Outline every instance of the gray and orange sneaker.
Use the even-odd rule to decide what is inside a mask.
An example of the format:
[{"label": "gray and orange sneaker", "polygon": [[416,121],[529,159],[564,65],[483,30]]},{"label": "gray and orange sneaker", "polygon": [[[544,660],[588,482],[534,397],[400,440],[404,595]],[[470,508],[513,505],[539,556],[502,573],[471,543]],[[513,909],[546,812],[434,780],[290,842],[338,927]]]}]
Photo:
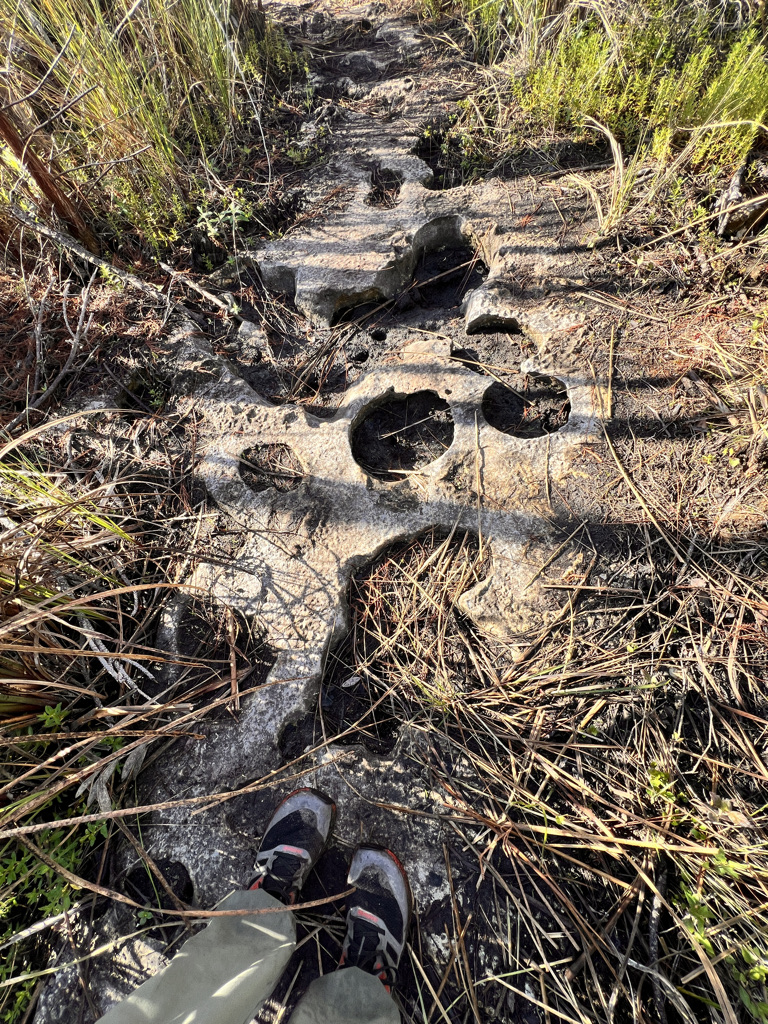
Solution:
[{"label": "gray and orange sneaker", "polygon": [[349,898],[347,916],[347,931],[343,946],[339,967],[355,966],[378,977],[390,993],[395,983],[397,970],[409,928],[412,909],[412,896],[406,872],[397,857],[389,850],[374,846],[359,846],[353,855],[348,876],[348,883],[357,887],[357,891]]},{"label": "gray and orange sneaker", "polygon": [[262,889],[288,905],[295,904],[297,894],[323,851],[333,830],[336,816],[336,805],[331,799],[315,789],[305,788],[292,792],[278,805],[266,828],[255,863],[255,876],[249,885],[249,889]]}]

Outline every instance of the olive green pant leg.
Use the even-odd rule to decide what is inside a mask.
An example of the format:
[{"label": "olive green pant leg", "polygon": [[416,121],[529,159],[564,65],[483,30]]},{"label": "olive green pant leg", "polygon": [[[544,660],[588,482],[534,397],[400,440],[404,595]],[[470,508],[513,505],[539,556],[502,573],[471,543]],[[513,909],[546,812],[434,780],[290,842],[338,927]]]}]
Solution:
[{"label": "olive green pant leg", "polygon": [[260,1006],[269,997],[296,945],[294,915],[277,900],[261,890],[242,890],[230,894],[217,908],[223,910],[265,910],[280,908],[279,912],[212,918],[207,926],[188,940],[167,967],[148,980],[101,1018],[99,1024],[247,1024]]},{"label": "olive green pant leg", "polygon": [[329,973],[314,980],[290,1017],[290,1024],[401,1024],[400,1014],[392,997],[378,978],[355,967],[349,967]]}]

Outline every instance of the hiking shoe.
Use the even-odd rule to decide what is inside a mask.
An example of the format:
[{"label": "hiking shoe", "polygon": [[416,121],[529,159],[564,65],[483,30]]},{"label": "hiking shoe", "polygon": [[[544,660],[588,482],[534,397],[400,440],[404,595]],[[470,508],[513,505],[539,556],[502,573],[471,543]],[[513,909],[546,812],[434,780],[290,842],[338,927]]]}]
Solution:
[{"label": "hiking shoe", "polygon": [[396,972],[403,949],[410,922],[412,906],[412,896],[405,869],[391,851],[376,846],[361,846],[354,852],[348,876],[348,883],[357,887],[356,893],[350,897],[347,914],[347,929],[339,967],[355,966],[378,977],[390,993],[396,981]]},{"label": "hiking shoe", "polygon": [[284,799],[273,813],[261,842],[255,865],[256,875],[249,885],[250,889],[262,889],[289,905],[293,904],[309,873],[325,848],[334,826],[336,815],[336,805],[332,800],[315,789],[303,788],[293,792]]}]

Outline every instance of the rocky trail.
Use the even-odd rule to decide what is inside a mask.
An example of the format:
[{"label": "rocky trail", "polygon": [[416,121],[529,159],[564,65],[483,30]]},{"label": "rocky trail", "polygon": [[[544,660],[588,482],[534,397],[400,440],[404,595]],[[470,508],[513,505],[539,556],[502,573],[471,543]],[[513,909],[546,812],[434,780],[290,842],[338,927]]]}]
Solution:
[{"label": "rocky trail", "polygon": [[[296,141],[308,158],[286,232],[259,243],[211,275],[207,284],[226,305],[248,285],[259,300],[241,302],[226,339],[178,319],[153,347],[152,374],[162,387],[177,446],[194,452],[196,485],[208,498],[178,595],[165,604],[156,644],[174,659],[142,683],[149,698],[177,694],[212,622],[218,622],[233,681],[187,737],[151,750],[136,787],[136,806],[157,808],[141,815],[141,843],[175,894],[157,894],[167,910],[178,900],[207,909],[249,878],[261,830],[277,798],[299,785],[315,785],[337,800],[336,837],[303,898],[316,901],[343,891],[348,853],[361,840],[387,843],[409,871],[418,909],[411,954],[404,962],[399,998],[404,1021],[549,1021],[567,1019],[595,993],[616,952],[600,938],[614,902],[604,878],[635,884],[611,851],[594,855],[590,879],[577,862],[534,860],[532,832],[513,832],[493,788],[508,776],[519,795],[525,752],[535,740],[612,723],[626,698],[589,689],[597,669],[561,684],[534,659],[545,646],[566,666],[581,638],[621,613],[655,571],[641,527],[615,494],[624,477],[608,446],[644,436],[659,440],[657,486],[674,488],[681,458],[673,427],[648,430],[669,417],[669,381],[689,380],[677,398],[690,420],[712,404],[703,384],[686,376],[688,357],[661,353],[672,321],[631,305],[605,251],[588,247],[596,222],[587,197],[563,191],[554,172],[460,182],[424,130],[445,121],[475,86],[470,68],[408,18],[393,16],[384,3],[335,10],[331,4],[274,2],[264,9],[309,56],[313,102]],[[89,962],[86,999],[78,964],[59,971],[41,992],[37,1024],[87,1024],[169,958],[186,932],[174,921],[145,932],[130,905],[113,904],[73,927],[77,950],[109,948]],[[420,634],[417,642],[454,673],[430,690],[415,646],[402,655],[415,680],[407,714],[377,678],[376,642],[360,670],[365,615],[391,622],[394,607],[366,605],[386,559],[402,568],[402,586],[428,562],[458,573],[449,619]],[[305,941],[261,1020],[277,1020],[281,1000],[289,1009],[319,970],[330,970],[338,957],[342,921],[334,903],[303,915]],[[156,896],[133,846],[126,841],[113,855],[110,885],[141,903]],[[552,761],[564,816],[579,798],[575,762]],[[602,671],[619,689],[626,679],[615,658],[630,640],[618,625],[615,644],[603,647]],[[556,983],[536,964],[573,965],[587,949],[598,963]],[[91,411],[125,403],[125,390],[112,383],[88,399]],[[525,785],[544,788],[548,772],[532,756]],[[619,742],[586,756],[622,765]],[[588,935],[576,925],[578,901],[593,903]],[[102,441],[84,423],[76,443],[95,450]],[[494,761],[475,730],[486,720]],[[574,626],[578,597],[592,618]],[[417,645],[406,629],[396,643]]]}]

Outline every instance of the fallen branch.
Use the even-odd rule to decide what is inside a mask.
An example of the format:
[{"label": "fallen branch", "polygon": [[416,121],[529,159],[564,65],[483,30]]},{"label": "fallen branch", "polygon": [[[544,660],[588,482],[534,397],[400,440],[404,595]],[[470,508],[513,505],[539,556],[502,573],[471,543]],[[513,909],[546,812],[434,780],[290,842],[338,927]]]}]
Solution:
[{"label": "fallen branch", "polygon": [[[44,195],[51,203],[59,216],[69,224],[82,242],[94,251],[98,251],[98,242],[73,203],[56,182],[41,160],[22,138],[13,122],[5,110],[0,110],[0,136],[8,146],[13,155],[29,172]],[[16,217],[14,206],[10,210]]]},{"label": "fallen branch", "polygon": [[14,204],[10,204],[9,212],[19,223],[40,235],[46,237],[67,249],[75,253],[88,263],[116,277],[125,284],[139,291],[166,306],[174,306],[169,297],[159,289],[131,273],[116,267],[108,261],[96,255],[70,235],[62,231],[52,228],[30,215]]}]

